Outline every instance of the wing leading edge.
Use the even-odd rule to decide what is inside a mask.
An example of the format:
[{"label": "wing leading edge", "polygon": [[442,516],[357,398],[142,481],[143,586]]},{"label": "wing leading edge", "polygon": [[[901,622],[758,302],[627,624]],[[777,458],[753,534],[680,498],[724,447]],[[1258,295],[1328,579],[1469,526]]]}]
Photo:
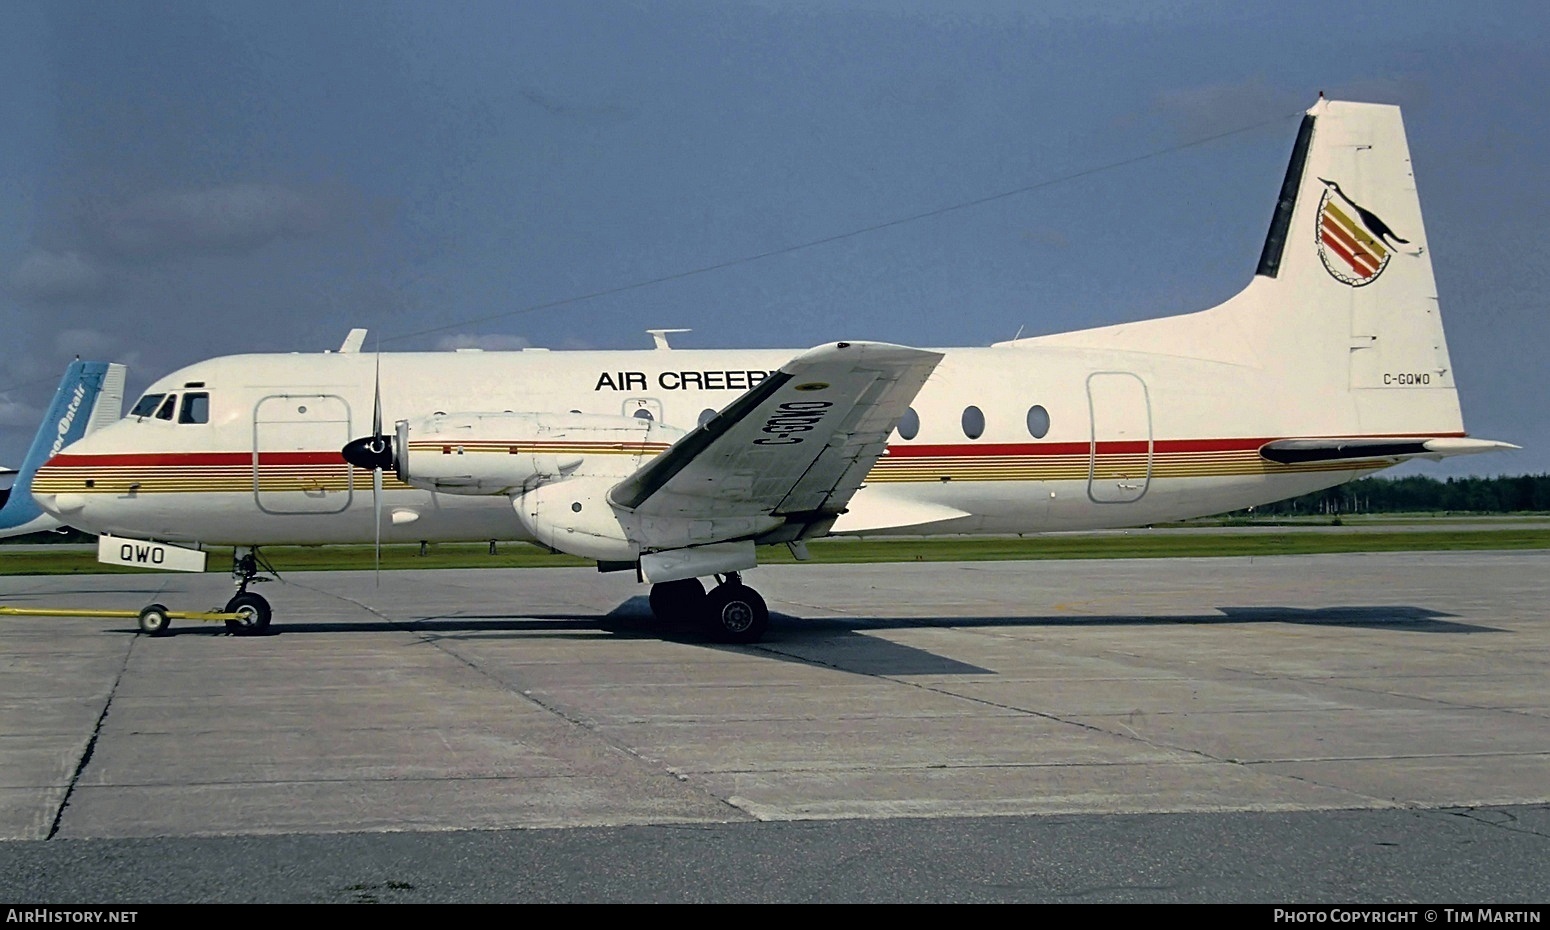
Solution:
[{"label": "wing leading edge", "polygon": [[834,522],[886,447],[886,440],[942,357],[941,353],[882,343],[840,342],[814,348],[797,357],[616,486],[609,495],[612,505],[642,517],[705,520],[761,516],[782,518],[784,522],[758,537],[761,543],[787,542],[824,534]]}]

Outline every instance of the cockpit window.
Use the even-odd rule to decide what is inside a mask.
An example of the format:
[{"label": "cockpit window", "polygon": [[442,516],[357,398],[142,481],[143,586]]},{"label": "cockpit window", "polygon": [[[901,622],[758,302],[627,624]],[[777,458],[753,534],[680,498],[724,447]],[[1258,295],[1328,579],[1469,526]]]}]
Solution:
[{"label": "cockpit window", "polygon": [[154,416],[158,419],[171,421],[176,407],[177,394],[166,395],[165,400],[157,410]]},{"label": "cockpit window", "polygon": [[203,424],[209,422],[209,394],[204,392],[188,392],[184,394],[178,422],[182,424]]},{"label": "cockpit window", "polygon": [[129,415],[133,417],[144,417],[151,416],[162,402],[166,394],[145,394],[133,407]]}]

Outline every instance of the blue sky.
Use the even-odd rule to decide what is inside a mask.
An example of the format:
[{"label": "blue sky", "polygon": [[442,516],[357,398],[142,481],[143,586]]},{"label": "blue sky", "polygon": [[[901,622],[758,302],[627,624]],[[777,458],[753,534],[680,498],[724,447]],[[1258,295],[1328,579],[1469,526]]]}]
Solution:
[{"label": "blue sky", "polygon": [[[456,346],[647,347],[646,327],[692,327],[675,345],[803,347],[839,337],[960,346],[1200,309],[1229,297],[1251,276],[1300,114],[1319,93],[1403,105],[1467,426],[1473,434],[1524,444],[1524,452],[1407,468],[1429,474],[1550,472],[1550,416],[1544,410],[1547,158],[1550,7],[1531,3],[1350,4],[905,2],[279,3],[9,1],[0,6],[0,287],[0,462],[18,463],[60,373],[73,354],[129,362],[131,392],[173,367],[219,353],[332,349],[351,326],[369,326],[389,349]],[[898,220],[1024,188],[1024,192],[909,222]]]}]

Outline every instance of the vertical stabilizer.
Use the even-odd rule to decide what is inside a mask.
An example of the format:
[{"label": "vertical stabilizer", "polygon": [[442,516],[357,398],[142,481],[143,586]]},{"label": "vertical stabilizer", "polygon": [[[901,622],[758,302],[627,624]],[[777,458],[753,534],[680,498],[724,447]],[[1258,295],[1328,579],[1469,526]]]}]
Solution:
[{"label": "vertical stabilizer", "polygon": [[0,506],[0,537],[57,529],[61,524],[58,520],[42,511],[35,502],[31,490],[32,477],[40,466],[70,443],[118,418],[121,411],[125,377],[125,365],[76,360],[68,367],[46,415],[12,486]]},{"label": "vertical stabilizer", "polygon": [[1398,106],[1319,99],[1301,122],[1254,277],[1246,288],[1220,306],[1196,313],[1018,340],[997,345],[1060,347],[1196,359],[1254,370],[1254,393],[1262,402],[1237,405],[1261,432],[1290,436],[1463,436],[1463,427],[1405,130]]},{"label": "vertical stabilizer", "polygon": [[[1437,290],[1403,123],[1397,106],[1319,100],[1303,121],[1262,255],[1248,311],[1260,315],[1263,344],[1275,345],[1285,373],[1329,392],[1349,392],[1355,419],[1350,429],[1367,433],[1458,433],[1462,428],[1451,366],[1439,311]],[[1286,192],[1296,190],[1289,206]]]}]

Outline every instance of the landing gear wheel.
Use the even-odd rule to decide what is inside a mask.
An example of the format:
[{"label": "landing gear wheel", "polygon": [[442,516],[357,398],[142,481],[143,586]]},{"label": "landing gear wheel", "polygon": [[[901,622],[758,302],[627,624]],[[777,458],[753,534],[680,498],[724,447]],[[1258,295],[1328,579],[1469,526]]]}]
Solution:
[{"label": "landing gear wheel", "polygon": [[225,624],[228,631],[235,635],[258,635],[269,628],[272,612],[269,603],[262,596],[248,592],[243,592],[232,597],[225,606],[224,612],[238,614],[239,618],[226,620]]},{"label": "landing gear wheel", "polygon": [[700,615],[706,596],[704,586],[698,578],[692,578],[668,582],[661,582],[653,585],[649,595],[649,605],[658,622],[664,623],[694,619]]},{"label": "landing gear wheel", "polygon": [[160,604],[152,604],[141,610],[138,616],[138,626],[141,631],[150,636],[162,636],[166,634],[170,626],[171,621],[166,607]]},{"label": "landing gear wheel", "polygon": [[758,642],[767,630],[768,612],[765,602],[755,590],[739,583],[724,583],[708,593],[705,599],[705,617],[711,637],[720,642],[742,644]]}]

